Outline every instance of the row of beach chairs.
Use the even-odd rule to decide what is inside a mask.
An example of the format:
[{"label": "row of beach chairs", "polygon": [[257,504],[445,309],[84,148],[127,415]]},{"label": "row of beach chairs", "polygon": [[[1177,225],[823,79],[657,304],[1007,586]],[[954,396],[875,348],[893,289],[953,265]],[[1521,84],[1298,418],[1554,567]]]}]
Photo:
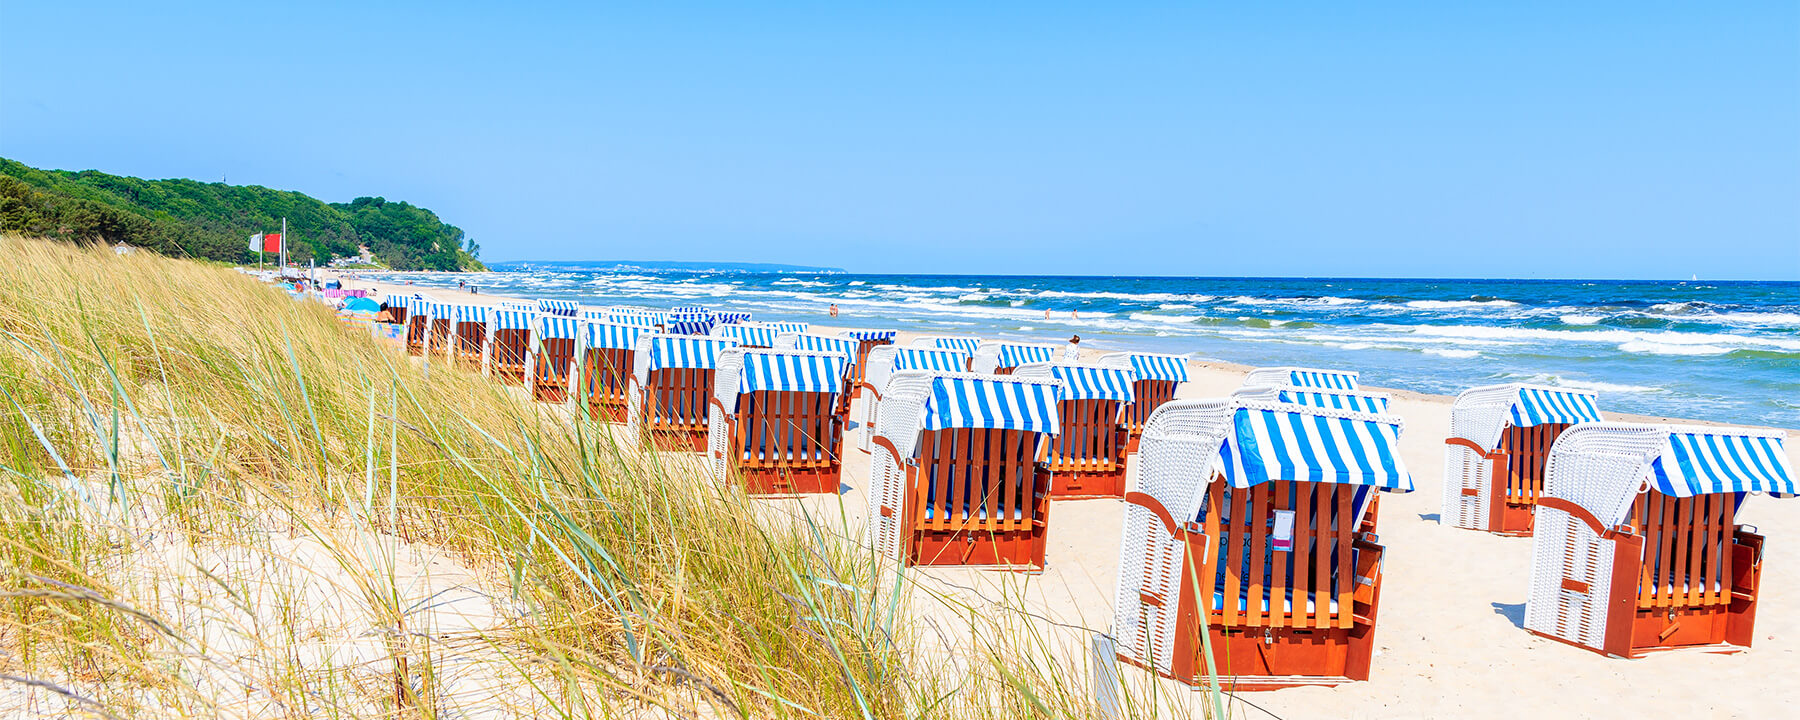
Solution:
[{"label": "row of beach chairs", "polygon": [[[511,307],[484,314],[413,299],[389,298],[407,317],[408,348],[425,358],[444,357],[530,389],[539,401],[578,403],[595,418],[618,422],[662,448],[703,453],[714,477],[758,493],[835,493],[843,484],[841,456],[853,397],[861,397],[862,450],[871,453],[869,534],[877,551],[901,564],[1043,568],[1052,500],[1119,497],[1127,503],[1114,608],[1120,659],[1195,685],[1211,672],[1234,678],[1237,690],[1367,679],[1381,587],[1379,495],[1415,487],[1397,449],[1404,423],[1389,411],[1390,397],[1360,389],[1355,372],[1299,368],[1259,368],[1226,399],[1174,400],[1188,370],[1178,356],[1119,353],[1090,364],[1056,362],[1056,346],[927,335],[902,348],[890,329],[811,334],[805,324],[761,324],[695,307],[668,311]],[[1794,494],[1778,432],[1605,422],[1592,393],[1521,384],[1470,389],[1453,410],[1441,523],[1534,540],[1525,628],[1541,635],[1623,658],[1664,647],[1726,648],[1750,644],[1761,569],[1762,536],[1733,522],[1746,493]],[[1138,478],[1127,493],[1127,462]]]}]

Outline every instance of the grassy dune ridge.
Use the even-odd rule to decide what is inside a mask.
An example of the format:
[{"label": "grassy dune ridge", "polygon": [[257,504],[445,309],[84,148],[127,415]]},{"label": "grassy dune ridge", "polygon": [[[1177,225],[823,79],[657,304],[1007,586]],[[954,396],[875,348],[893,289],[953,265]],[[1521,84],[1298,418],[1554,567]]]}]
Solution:
[{"label": "grassy dune ridge", "polygon": [[85,711],[104,716],[469,717],[522,715],[580,717],[908,717],[1091,716],[1081,669],[1065,667],[1015,618],[973,618],[972,656],[947,663],[915,652],[900,594],[844,526],[830,518],[774,519],[737,491],[708,481],[691,458],[643,452],[615,441],[611,428],[530,402],[471,373],[425,367],[338,324],[325,306],[291,299],[235,272],[159,257],[6,237],[0,240],[0,600],[0,711]]}]

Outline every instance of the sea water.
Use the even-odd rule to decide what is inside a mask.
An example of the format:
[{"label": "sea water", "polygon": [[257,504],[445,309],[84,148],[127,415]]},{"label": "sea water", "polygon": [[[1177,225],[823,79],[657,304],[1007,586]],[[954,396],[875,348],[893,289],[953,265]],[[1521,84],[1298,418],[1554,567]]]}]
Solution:
[{"label": "sea water", "polygon": [[[1526,382],[1598,391],[1603,410],[1800,429],[1800,282],[1220,278],[898,275],[594,270],[572,264],[509,264],[490,274],[384,273],[368,277],[429,287],[455,287],[460,280],[477,284],[483,293],[575,300],[590,306],[633,305],[657,308],[696,304],[755,313],[755,318],[1061,343],[1080,333],[1083,348],[1168,352],[1258,366],[1295,365],[1359,370],[1365,384],[1449,395],[1483,383]],[[831,303],[841,308],[837,320],[826,316]]]}]

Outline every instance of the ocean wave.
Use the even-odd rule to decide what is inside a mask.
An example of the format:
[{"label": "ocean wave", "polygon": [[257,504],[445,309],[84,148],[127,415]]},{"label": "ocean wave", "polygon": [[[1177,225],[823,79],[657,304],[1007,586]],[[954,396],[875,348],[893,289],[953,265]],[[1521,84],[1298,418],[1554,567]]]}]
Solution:
[{"label": "ocean wave", "polygon": [[1507,300],[1496,299],[1494,300],[1414,300],[1403,303],[1407,307],[1417,309],[1453,309],[1476,308],[1494,308],[1517,307],[1520,303]]},{"label": "ocean wave", "polygon": [[1698,344],[1669,344],[1639,341],[1631,341],[1619,345],[1618,349],[1623,352],[1659,355],[1686,356],[1698,356],[1721,355],[1732,352],[1731,348],[1716,345]]},{"label": "ocean wave", "polygon": [[1481,355],[1480,351],[1476,350],[1437,348],[1424,348],[1423,352],[1427,354],[1456,359],[1465,359],[1477,357]]},{"label": "ocean wave", "polygon": [[1526,383],[1605,393],[1652,393],[1665,392],[1661,387],[1611,383],[1596,381],[1566,378],[1560,375],[1545,373],[1536,374],[1508,374],[1507,377],[1518,379]]},{"label": "ocean wave", "polygon": [[1577,325],[1584,326],[1597,324],[1606,318],[1604,316],[1592,315],[1566,314],[1560,318],[1563,323],[1570,325]]},{"label": "ocean wave", "polygon": [[1676,346],[1729,346],[1800,351],[1800,339],[1779,338],[1726,333],[1707,333],[1672,331],[1649,332],[1614,329],[1592,330],[1560,330],[1533,328],[1464,325],[1458,326],[1430,325],[1406,326],[1382,326],[1394,330],[1410,329],[1411,333],[1430,337],[1615,344],[1642,343]]}]

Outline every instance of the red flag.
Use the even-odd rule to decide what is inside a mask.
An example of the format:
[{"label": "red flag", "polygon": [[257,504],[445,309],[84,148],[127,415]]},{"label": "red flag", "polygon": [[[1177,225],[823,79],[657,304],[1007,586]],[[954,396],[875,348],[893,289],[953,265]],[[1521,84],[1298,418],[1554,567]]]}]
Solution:
[{"label": "red flag", "polygon": [[268,233],[263,236],[263,251],[270,253],[277,253],[281,252],[282,246],[282,235],[277,233]]}]

